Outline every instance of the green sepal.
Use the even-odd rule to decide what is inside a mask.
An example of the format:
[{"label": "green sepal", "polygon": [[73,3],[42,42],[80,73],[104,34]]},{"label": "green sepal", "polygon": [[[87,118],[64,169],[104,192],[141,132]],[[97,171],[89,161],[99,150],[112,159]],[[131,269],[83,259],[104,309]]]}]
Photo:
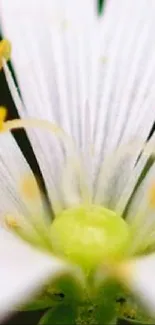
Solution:
[{"label": "green sepal", "polygon": [[26,311],[41,310],[45,309],[50,308],[59,304],[62,302],[62,298],[57,295],[56,296],[53,292],[53,296],[52,294],[48,297],[44,297],[36,299],[30,302],[22,307],[22,311]]},{"label": "green sepal", "polygon": [[48,294],[51,295],[55,292],[62,293],[64,294],[64,298],[63,301],[65,301],[65,304],[68,303],[75,301],[74,302],[78,303],[84,299],[85,291],[85,283],[84,279],[81,275],[68,272],[68,273],[60,275],[60,276],[56,278],[54,282],[52,282],[52,287],[48,286],[47,291]]},{"label": "green sepal", "polygon": [[52,283],[45,286],[43,291],[33,300],[24,305],[21,306],[20,311],[25,311],[38,310],[50,308],[54,307],[61,304],[68,304],[73,303],[73,301],[78,303],[82,301],[83,301],[85,294],[85,279],[83,274],[79,269],[73,268],[67,272],[58,274],[52,281]]},{"label": "green sepal", "polygon": [[116,301],[118,294],[120,291],[120,287],[117,282],[113,279],[107,278],[107,279],[100,282],[100,285],[98,282],[98,286],[96,286],[94,294],[94,300],[96,304],[96,310],[95,317],[97,324],[116,324],[118,315],[117,304],[116,306]]},{"label": "green sepal", "polygon": [[74,325],[77,315],[77,309],[75,304],[73,304],[67,305],[63,304],[57,306],[52,309],[48,310],[41,319],[39,323],[39,325],[67,325]]},{"label": "green sepal", "polygon": [[119,314],[119,318],[125,320],[130,324],[130,323],[142,325],[146,324],[148,325],[155,324],[155,319],[154,319],[151,317],[149,315],[147,311],[144,307],[145,306],[141,306],[140,302],[138,301],[133,297],[126,293],[125,292],[123,302],[119,303],[118,308]]},{"label": "green sepal", "polygon": [[115,325],[117,323],[117,319],[116,304],[111,302],[110,302],[107,301],[102,304],[99,304],[96,308],[95,319],[97,324],[104,324],[111,325],[109,324]]}]

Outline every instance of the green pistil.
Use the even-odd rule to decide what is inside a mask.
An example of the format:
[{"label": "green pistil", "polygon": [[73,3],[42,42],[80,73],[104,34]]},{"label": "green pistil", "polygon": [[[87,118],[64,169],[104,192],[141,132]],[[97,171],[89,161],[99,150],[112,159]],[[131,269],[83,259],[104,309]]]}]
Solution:
[{"label": "green pistil", "polygon": [[87,274],[94,269],[101,263],[109,263],[120,260],[125,256],[130,239],[130,231],[126,222],[119,216],[115,213],[100,206],[92,205],[88,207],[80,206],[65,210],[55,219],[51,227],[51,231],[53,251],[58,255],[66,258],[71,262],[80,266],[85,270]]}]

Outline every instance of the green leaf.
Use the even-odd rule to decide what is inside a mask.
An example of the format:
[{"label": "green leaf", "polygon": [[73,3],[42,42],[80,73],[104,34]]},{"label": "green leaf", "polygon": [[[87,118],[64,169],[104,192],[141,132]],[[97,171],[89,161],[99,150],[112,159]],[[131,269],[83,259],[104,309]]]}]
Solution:
[{"label": "green leaf", "polygon": [[44,316],[41,319],[39,323],[39,325],[67,325],[74,325],[77,314],[77,310],[76,305],[66,305],[62,304],[46,312]]}]

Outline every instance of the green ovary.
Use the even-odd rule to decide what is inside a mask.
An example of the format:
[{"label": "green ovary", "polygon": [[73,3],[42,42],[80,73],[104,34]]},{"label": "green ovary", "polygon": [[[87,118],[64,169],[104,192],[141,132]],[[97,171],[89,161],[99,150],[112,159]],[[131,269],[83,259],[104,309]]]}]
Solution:
[{"label": "green ovary", "polygon": [[124,257],[127,250],[130,239],[130,232],[129,227],[123,219],[115,213],[100,206],[92,205],[88,207],[81,206],[72,208],[65,210],[56,218],[51,226],[51,231],[53,250],[58,256],[64,257],[73,263],[77,264],[83,268],[88,273],[102,263],[114,262]]}]

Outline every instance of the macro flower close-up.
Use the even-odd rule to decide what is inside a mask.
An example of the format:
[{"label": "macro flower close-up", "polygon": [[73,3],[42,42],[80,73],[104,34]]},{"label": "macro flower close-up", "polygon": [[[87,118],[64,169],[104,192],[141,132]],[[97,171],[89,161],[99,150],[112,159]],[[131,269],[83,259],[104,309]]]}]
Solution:
[{"label": "macro flower close-up", "polygon": [[[10,118],[11,107],[1,103],[1,87],[0,92],[0,278],[0,323],[7,321],[14,313],[43,310],[39,324],[84,324],[119,324],[120,320],[153,324],[155,317],[155,138],[154,130],[155,114],[155,46],[154,34],[155,22],[155,0],[106,0],[103,7],[95,0],[21,0],[0,0],[0,30],[2,37],[0,44],[0,72],[4,77],[17,114]],[[16,136],[20,130],[24,132],[39,170],[39,177],[26,153],[24,142],[18,142]]]}]

